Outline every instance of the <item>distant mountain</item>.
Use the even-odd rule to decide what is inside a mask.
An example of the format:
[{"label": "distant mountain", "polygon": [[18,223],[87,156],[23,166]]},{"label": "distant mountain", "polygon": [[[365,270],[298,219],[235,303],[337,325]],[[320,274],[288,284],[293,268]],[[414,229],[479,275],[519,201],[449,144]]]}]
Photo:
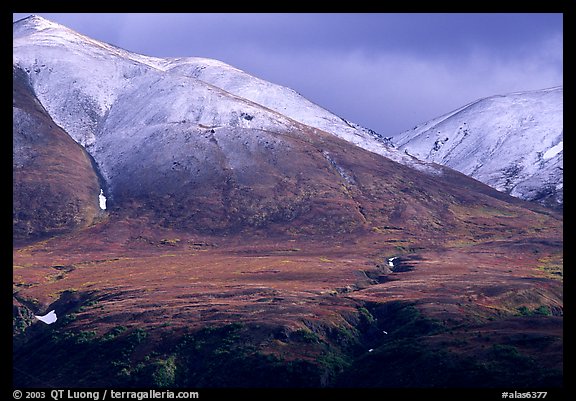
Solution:
[{"label": "distant mountain", "polygon": [[494,96],[478,100],[454,111],[420,125],[395,137],[394,142],[399,148],[421,159],[448,166],[513,196],[555,207],[563,205],[563,87],[535,91],[514,93],[503,96]]}]

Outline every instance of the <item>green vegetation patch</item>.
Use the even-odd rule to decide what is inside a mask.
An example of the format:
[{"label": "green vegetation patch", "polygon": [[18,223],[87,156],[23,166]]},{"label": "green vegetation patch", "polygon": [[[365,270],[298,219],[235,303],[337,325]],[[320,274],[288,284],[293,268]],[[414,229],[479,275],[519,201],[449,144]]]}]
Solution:
[{"label": "green vegetation patch", "polygon": [[[190,388],[221,387],[493,387],[558,386],[562,381],[562,371],[543,368],[536,360],[526,355],[512,344],[496,344],[470,355],[446,347],[446,342],[436,345],[428,339],[450,332],[442,323],[423,314],[414,303],[402,302],[366,303],[348,316],[342,324],[310,327],[289,331],[284,327],[236,323],[213,326],[178,334],[158,328],[147,330],[118,325],[101,334],[91,330],[75,331],[58,324],[31,327],[14,342],[14,387],[43,387],[48,385],[56,387],[186,387]],[[552,311],[542,306],[534,309],[520,308],[518,314],[547,315]],[[276,347],[289,351],[285,354],[275,353]],[[469,342],[452,343],[466,347]],[[297,355],[289,350],[305,350]]]},{"label": "green vegetation patch", "polygon": [[518,308],[518,314],[522,316],[552,316],[552,313],[551,308],[545,305],[542,305],[532,310],[525,306],[522,306]]}]

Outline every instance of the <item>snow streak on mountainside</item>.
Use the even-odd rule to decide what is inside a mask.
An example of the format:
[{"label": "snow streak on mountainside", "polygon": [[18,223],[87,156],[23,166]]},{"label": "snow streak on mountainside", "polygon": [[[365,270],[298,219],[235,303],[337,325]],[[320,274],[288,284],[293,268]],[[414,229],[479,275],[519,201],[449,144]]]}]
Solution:
[{"label": "snow streak on mountainside", "polygon": [[[304,125],[335,135],[358,146],[419,170],[439,175],[441,169],[430,163],[420,161],[395,149],[376,133],[341,118],[312,103],[290,89],[261,80],[219,61],[201,58],[177,58],[165,59],[138,55],[105,43],[99,42],[37,16],[32,16],[14,23],[13,63],[28,73],[37,96],[57,124],[63,128],[78,142],[87,148],[98,164],[104,177],[108,180],[114,172],[113,160],[125,155],[128,148],[133,148],[136,142],[143,142],[151,131],[161,131],[160,126],[187,130],[189,136],[191,125],[199,132],[229,127],[266,131],[293,131]],[[112,132],[123,137],[122,145],[111,145],[107,137]],[[178,135],[178,142],[185,135]],[[184,145],[175,143],[175,148]]]},{"label": "snow streak on mountainside", "polygon": [[395,144],[400,148],[419,158],[448,166],[513,196],[528,200],[533,200],[551,206],[561,206],[563,202],[563,87],[514,93],[503,96],[495,96],[479,100],[394,137]]}]

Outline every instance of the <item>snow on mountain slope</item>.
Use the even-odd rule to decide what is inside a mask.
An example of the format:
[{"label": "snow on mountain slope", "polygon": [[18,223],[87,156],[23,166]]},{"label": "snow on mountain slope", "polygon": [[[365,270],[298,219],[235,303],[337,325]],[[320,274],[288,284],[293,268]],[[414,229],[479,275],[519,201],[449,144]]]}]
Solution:
[{"label": "snow on mountain slope", "polygon": [[374,132],[335,115],[306,99],[292,89],[271,83],[248,74],[236,68],[219,61],[202,58],[183,58],[174,60],[168,67],[169,71],[192,77],[211,84],[233,94],[257,103],[291,118],[301,123],[333,134],[366,149],[379,153],[387,153],[393,151],[382,145],[383,138]]},{"label": "snow on mountain slope", "polygon": [[[111,128],[108,118],[114,107],[120,107],[127,116],[143,115],[138,108],[130,109],[129,104],[137,104],[132,99],[163,99],[164,103],[156,102],[147,105],[155,108],[155,122],[171,124],[186,122],[195,124],[200,127],[235,126],[258,129],[275,129],[280,123],[286,130],[301,124],[330,133],[361,147],[422,171],[440,175],[441,169],[430,163],[423,162],[395,149],[376,133],[345,120],[314,104],[290,89],[261,80],[219,61],[201,58],[180,58],[164,59],[139,55],[87,37],[37,16],[32,16],[14,23],[13,63],[30,74],[33,87],[38,98],[50,113],[55,122],[66,130],[78,142],[87,148],[100,164],[97,153],[101,146],[91,149],[103,133],[103,127]],[[132,122],[124,120],[126,130],[137,130]],[[181,108],[172,107],[174,103],[188,106]]]},{"label": "snow on mountain slope", "polygon": [[448,166],[479,180],[499,190],[520,198],[554,206],[563,205],[563,87],[535,91],[514,93],[503,96],[494,96],[476,101],[445,115],[425,123],[394,137],[394,143],[400,148],[419,158]]},{"label": "snow on mountain slope", "polygon": [[330,133],[362,148],[381,155],[403,164],[431,174],[441,174],[441,170],[436,166],[417,159],[403,152],[396,151],[389,138],[385,138],[373,131],[335,115],[305,98],[292,89],[260,79],[220,61],[203,58],[189,57],[185,58],[174,59],[164,68],[168,71],[195,78],[220,88],[228,92],[266,107],[305,125]]}]

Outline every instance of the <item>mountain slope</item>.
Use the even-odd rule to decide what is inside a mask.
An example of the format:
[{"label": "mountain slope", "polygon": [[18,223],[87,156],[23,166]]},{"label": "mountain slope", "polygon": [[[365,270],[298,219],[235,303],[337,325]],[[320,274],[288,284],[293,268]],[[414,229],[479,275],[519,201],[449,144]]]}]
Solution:
[{"label": "mountain slope", "polygon": [[[358,138],[371,150],[376,150],[417,169],[439,175],[443,170],[437,166],[420,162],[385,145],[366,130],[358,129],[306,100],[292,91],[260,80],[218,62],[204,59],[160,59],[137,55],[91,39],[38,17],[31,17],[14,24],[14,64],[27,73],[35,94],[54,120],[91,154],[104,181],[104,190],[111,208],[124,214],[144,213],[157,222],[208,231],[237,230],[274,223],[291,222],[301,228],[324,232],[369,228],[367,218],[380,225],[381,215],[366,216],[359,212],[374,195],[360,187],[352,172],[345,171],[339,159],[348,160],[361,149],[346,150],[351,144],[337,138]],[[194,71],[203,66],[216,66],[218,74],[198,76]],[[357,155],[361,165],[374,157]],[[420,216],[421,222],[432,209],[424,207],[428,211]],[[339,206],[332,209],[326,202]],[[359,193],[353,196],[351,186]],[[289,115],[278,112],[285,108]]]},{"label": "mountain slope", "polygon": [[54,235],[89,226],[94,223],[101,212],[97,200],[100,189],[99,180],[93,168],[91,158],[84,149],[71,139],[68,134],[57,127],[35,96],[25,73],[15,68],[13,75],[13,215],[13,239],[26,239]]},{"label": "mountain slope", "polygon": [[[228,92],[267,107],[305,125],[325,131],[365,149],[369,150],[405,164],[409,164],[423,169],[427,168],[410,158],[396,151],[390,144],[389,140],[369,129],[360,126],[335,115],[306,99],[292,89],[271,83],[250,75],[236,68],[219,61],[202,58],[189,57],[172,60],[166,67],[168,71],[197,79],[223,89]],[[434,169],[431,165],[427,169]]]},{"label": "mountain slope", "polygon": [[[262,122],[269,123],[280,115],[288,119],[324,131],[399,162],[424,171],[438,172],[434,165],[418,161],[396,150],[374,132],[347,121],[317,106],[290,89],[261,80],[219,61],[201,58],[187,58],[165,59],[143,56],[100,42],[79,34],[65,27],[34,16],[16,22],[14,29],[14,62],[31,74],[31,80],[40,100],[47,108],[56,122],[78,142],[88,147],[93,144],[100,131],[100,125],[107,113],[124,92],[141,92],[148,86],[156,85],[160,78],[184,92],[188,82],[193,82],[196,87],[204,87],[206,92],[201,98],[203,106],[187,119],[188,123],[212,126],[230,122],[242,127],[263,129]],[[246,114],[234,108],[229,110],[224,107],[223,96],[255,105],[264,113],[278,113],[272,120],[257,118],[247,110]],[[174,106],[165,121],[174,123],[185,121],[180,119],[187,112],[181,111],[176,116]],[[71,87],[70,91],[55,91],[55,87]],[[105,81],[92,79],[96,76],[106,77]],[[214,113],[223,121],[213,120]]]},{"label": "mountain slope", "polygon": [[563,91],[562,86],[538,91],[513,93],[505,96],[495,96],[479,100],[438,118],[425,123],[394,137],[395,144],[401,149],[422,159],[448,166],[477,179],[499,190],[523,199],[537,201],[543,204],[555,207],[561,206],[563,202]]}]

